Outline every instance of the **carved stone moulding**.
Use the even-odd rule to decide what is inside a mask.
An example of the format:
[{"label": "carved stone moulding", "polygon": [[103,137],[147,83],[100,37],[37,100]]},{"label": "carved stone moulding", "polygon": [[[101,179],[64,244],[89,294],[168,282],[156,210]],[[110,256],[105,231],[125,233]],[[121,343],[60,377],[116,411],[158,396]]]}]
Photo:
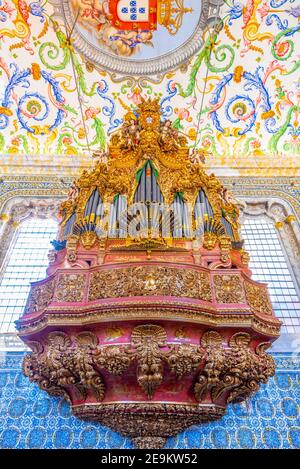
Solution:
[{"label": "carved stone moulding", "polygon": [[97,421],[131,438],[138,447],[161,447],[166,438],[174,435],[192,425],[203,423],[222,417],[228,404],[242,401],[257,391],[262,383],[266,383],[275,370],[273,359],[265,351],[270,345],[267,337],[251,332],[242,331],[235,327],[220,331],[182,321],[167,321],[163,319],[154,323],[140,321],[99,324],[79,332],[78,328],[66,327],[62,330],[44,331],[24,340],[33,351],[24,357],[23,372],[29,379],[51,395],[64,396],[69,402],[75,415],[80,418]]}]

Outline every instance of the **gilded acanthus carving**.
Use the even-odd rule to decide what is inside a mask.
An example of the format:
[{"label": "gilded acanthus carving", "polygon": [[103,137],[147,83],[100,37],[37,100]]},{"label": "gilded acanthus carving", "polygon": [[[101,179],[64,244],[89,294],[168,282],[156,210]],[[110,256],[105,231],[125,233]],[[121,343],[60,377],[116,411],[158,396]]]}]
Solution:
[{"label": "gilded acanthus carving", "polygon": [[208,331],[203,334],[201,341],[201,345],[205,348],[206,354],[206,358],[204,368],[200,372],[194,387],[195,398],[200,402],[201,402],[205,392],[209,391],[219,383],[220,377],[226,358],[221,336],[218,332],[212,331]]},{"label": "gilded acanthus carving", "polygon": [[179,345],[174,345],[170,347],[170,352],[166,356],[166,361],[168,364],[170,371],[176,374],[179,379],[183,377],[182,376],[191,374],[198,368],[200,364],[203,360],[205,353],[204,349],[198,346],[189,344],[183,344]]},{"label": "gilded acanthus carving", "polygon": [[105,387],[103,379],[95,365],[94,357],[93,356],[97,348],[97,343],[98,341],[94,334],[87,332],[81,332],[75,339],[75,348],[67,351],[70,355],[70,361],[71,371],[73,368],[76,378],[79,382],[77,387],[83,388],[82,394],[85,396],[88,389],[92,390],[97,400],[102,401],[104,397]]},{"label": "gilded acanthus carving", "polygon": [[191,269],[178,269],[158,266],[154,267],[140,266],[142,267],[133,267],[113,269],[108,271],[102,270],[91,274],[89,293],[89,300],[91,301],[103,298],[112,298],[130,296],[147,296],[151,295],[155,296],[162,295],[193,298],[201,299],[207,301],[212,301],[212,296],[209,278],[209,274]]},{"label": "gilded acanthus carving", "polygon": [[72,302],[77,302],[82,301],[83,297],[85,281],[85,275],[81,274],[63,274],[59,275],[55,291],[55,301]]},{"label": "gilded acanthus carving", "polygon": [[155,389],[162,383],[163,377],[163,361],[167,364],[171,372],[176,374],[177,378],[182,378],[182,376],[191,374],[198,368],[203,357],[203,350],[199,347],[188,344],[184,344],[169,346],[167,350],[161,350],[167,346],[167,339],[165,330],[161,327],[152,324],[135,327],[132,333],[132,346],[136,349],[135,358],[138,364],[137,369],[137,380],[139,384],[144,390],[148,398],[152,399]]},{"label": "gilded acanthus carving", "polygon": [[132,345],[136,350],[136,358],[138,363],[137,370],[137,380],[139,384],[143,389],[150,400],[153,396],[154,392],[161,383],[163,379],[163,368],[161,348],[166,346],[166,332],[161,326],[151,325],[144,325],[136,327],[133,331],[131,337]]},{"label": "gilded acanthus carving", "polygon": [[245,301],[243,286],[240,277],[237,275],[223,274],[221,275],[214,275],[214,284],[215,288],[216,298],[219,303],[244,303]]},{"label": "gilded acanthus carving", "polygon": [[105,385],[99,369],[106,369],[110,374],[121,375],[134,362],[136,366],[137,381],[151,401],[155,390],[162,384],[164,372],[164,362],[168,365],[171,372],[175,373],[178,379],[194,373],[201,366],[194,388],[195,397],[200,403],[208,392],[216,404],[226,392],[226,402],[240,401],[259,389],[260,383],[264,383],[275,371],[273,359],[266,353],[267,343],[259,344],[254,351],[250,346],[251,338],[248,333],[236,333],[230,339],[228,345],[217,331],[208,331],[203,334],[200,346],[189,344],[168,345],[165,331],[161,326],[146,324],[134,328],[131,337],[131,345],[100,346],[95,335],[88,332],[83,332],[77,335],[72,342],[69,336],[62,332],[50,332],[46,344],[32,343],[33,352],[24,358],[24,373],[33,381],[37,382],[41,388],[52,394],[66,396],[69,392],[69,387],[72,386],[80,396],[85,396],[88,389],[92,390],[98,401],[103,400]]},{"label": "gilded acanthus carving", "polygon": [[[170,320],[174,319],[177,321],[191,321],[197,324],[201,324],[205,326],[223,328],[234,327],[238,322],[242,327],[251,328],[256,332],[275,338],[279,335],[281,322],[273,320],[274,316],[270,316],[268,319],[255,315],[247,309],[247,311],[235,308],[221,314],[216,314],[214,308],[210,311],[201,310],[183,309],[173,304],[164,307],[164,318]],[[151,319],[160,320],[162,316],[161,310],[157,309],[149,308],[144,300],[138,302],[140,306],[140,308],[124,306],[121,299],[111,306],[105,305],[105,310],[97,311],[88,311],[83,307],[78,305],[76,309],[81,316],[75,317],[72,311],[73,307],[69,308],[61,313],[56,313],[53,321],[51,313],[36,319],[32,322],[22,324],[18,321],[18,329],[23,334],[31,334],[37,328],[42,331],[50,325],[55,327],[58,321],[63,320],[77,328],[82,325],[81,313],[85,313],[84,324],[94,324],[101,321],[110,321],[112,317],[116,316],[116,306],[117,308],[117,316],[125,321],[140,320],[147,321],[151,310]]]},{"label": "gilded acanthus carving", "polygon": [[64,372],[61,371],[60,376],[58,376],[57,368],[55,360],[53,364],[54,366],[52,370],[52,360],[48,358],[46,353],[42,344],[38,342],[29,342],[28,345],[32,348],[32,352],[24,357],[23,364],[23,374],[28,377],[30,381],[38,384],[41,389],[54,396],[63,396],[67,401],[71,402],[69,394],[62,385],[62,381],[65,384],[68,380],[69,376],[64,376]]},{"label": "gilded acanthus carving", "polygon": [[57,394],[65,394],[69,392],[66,386],[73,386],[81,396],[85,396],[88,388],[92,390],[98,401],[102,400],[104,396],[104,381],[98,369],[104,369],[115,375],[122,375],[133,361],[136,365],[137,382],[145,392],[148,398],[151,399],[155,390],[162,382],[163,378],[164,362],[169,365],[171,372],[175,373],[179,378],[186,374],[190,374],[198,367],[203,356],[198,347],[187,344],[183,344],[167,347],[167,339],[165,330],[160,326],[148,324],[135,327],[132,332],[131,339],[131,346],[123,345],[100,346],[95,335],[88,332],[82,332],[75,337],[73,341],[63,332],[49,332],[47,343],[34,348],[32,353],[26,356],[24,360],[24,374],[37,383],[44,389]]},{"label": "gilded acanthus carving", "polygon": [[264,342],[257,345],[255,351],[259,358],[259,361],[258,376],[262,383],[267,383],[267,381],[269,377],[274,375],[275,373],[275,363],[273,357],[267,353],[266,354],[266,350],[270,347],[270,343],[266,342]]},{"label": "gilded acanthus carving", "polygon": [[274,374],[275,370],[274,363],[272,358],[259,349],[259,355],[249,347],[251,339],[250,335],[246,333],[235,333],[231,339],[229,344],[231,348],[231,352],[227,364],[227,368],[223,380],[230,392],[227,399],[227,402],[238,402],[242,401],[253,393],[258,391],[260,384],[267,382],[268,378]]},{"label": "gilded acanthus carving", "polygon": [[25,309],[24,314],[27,314],[44,311],[47,306],[49,305],[53,298],[55,285],[55,279],[42,283],[38,285],[33,286],[30,292],[26,305]]},{"label": "gilded acanthus carving", "polygon": [[[98,404],[77,406],[73,408],[75,415],[85,418],[99,421],[126,435],[143,439],[135,442],[137,446],[157,445],[162,444],[165,437],[176,433],[193,424],[212,420],[223,415],[227,402],[239,402],[258,390],[261,383],[265,383],[275,370],[273,358],[266,353],[269,343],[260,343],[255,350],[251,347],[251,336],[244,332],[233,334],[229,340],[216,331],[207,331],[202,336],[200,346],[193,344],[168,344],[166,330],[159,325],[145,324],[133,327],[130,344],[100,345],[95,334],[88,332],[82,332],[71,338],[63,332],[49,332],[46,343],[29,343],[33,351],[24,358],[23,373],[51,395],[62,395],[70,401],[75,394],[81,400],[92,394]],[[135,366],[137,382],[144,391],[149,400],[149,404],[117,404],[112,407],[106,404],[100,405],[105,395],[105,385],[101,370],[121,376],[131,365]],[[187,404],[174,405],[151,403],[155,390],[164,382],[165,364],[174,375],[179,383],[185,375],[197,378],[193,388],[195,398],[200,404],[191,408],[186,416],[185,412]],[[130,405],[140,409],[138,415],[133,413]],[[213,403],[201,407],[200,403],[207,400]],[[121,411],[113,414],[112,410],[117,408]],[[158,406],[154,414],[152,406]],[[162,414],[159,409],[163,409],[167,416]],[[172,423],[172,428],[166,428]]]},{"label": "gilded acanthus carving", "polygon": [[251,338],[249,334],[243,332],[234,334],[229,341],[229,347],[224,346],[221,336],[216,332],[208,332],[203,335],[201,344],[206,347],[206,362],[204,368],[200,372],[194,387],[195,398],[201,403],[207,392],[210,392],[213,402],[217,403],[223,396],[226,392],[226,402],[239,402],[258,390],[261,383],[267,382],[268,378],[274,374],[275,370],[273,358],[264,352],[268,344],[261,344],[255,348],[255,352],[250,346]]},{"label": "gilded acanthus carving", "polygon": [[40,346],[31,353],[26,355],[24,359],[23,368],[24,373],[30,380],[35,382],[44,390],[52,394],[65,396],[69,394],[69,387],[72,386],[80,397],[85,398],[88,388],[93,392],[98,401],[103,400],[105,387],[101,375],[95,368],[93,360],[93,352],[96,347],[96,339],[93,334],[85,333],[78,334],[73,344],[68,335],[62,332],[52,332],[48,334],[47,343]]},{"label": "gilded acanthus carving", "polygon": [[251,282],[245,281],[244,284],[246,295],[247,301],[251,308],[255,313],[260,313],[268,315],[272,315],[272,307],[268,293],[266,288],[262,285],[256,285]]},{"label": "gilded acanthus carving", "polygon": [[109,346],[98,348],[95,354],[94,360],[96,364],[99,368],[104,368],[110,373],[116,375],[122,375],[123,373],[129,366],[135,357],[134,352],[131,351],[129,346],[111,345],[113,346]]}]

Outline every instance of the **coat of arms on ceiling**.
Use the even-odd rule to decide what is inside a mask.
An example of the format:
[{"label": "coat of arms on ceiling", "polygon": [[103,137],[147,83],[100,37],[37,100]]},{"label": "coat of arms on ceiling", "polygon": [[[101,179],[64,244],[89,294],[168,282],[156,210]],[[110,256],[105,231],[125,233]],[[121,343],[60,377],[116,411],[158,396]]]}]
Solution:
[{"label": "coat of arms on ceiling", "polygon": [[61,16],[72,31],[73,45],[91,61],[106,69],[123,74],[146,75],[160,73],[174,68],[186,61],[203,46],[203,33],[207,28],[211,28],[220,21],[219,16],[219,9],[224,0],[49,0],[55,6],[55,15]]}]

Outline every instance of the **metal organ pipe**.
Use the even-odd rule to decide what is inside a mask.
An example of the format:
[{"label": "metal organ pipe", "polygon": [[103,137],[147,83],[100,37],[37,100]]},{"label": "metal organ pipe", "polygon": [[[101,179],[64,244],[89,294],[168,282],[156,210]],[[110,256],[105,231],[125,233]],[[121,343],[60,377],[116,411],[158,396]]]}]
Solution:
[{"label": "metal organ pipe", "polygon": [[222,216],[221,221],[221,222],[223,225],[225,229],[227,234],[232,238],[234,238],[233,232],[232,228],[230,224],[226,219],[224,216]]},{"label": "metal organ pipe", "polygon": [[[142,170],[137,188],[134,197],[134,202],[147,205],[147,209],[139,216],[140,220],[138,226],[139,231],[147,231],[149,227],[154,235],[162,234],[162,223],[170,223],[171,231],[171,235],[175,238],[192,238],[192,233],[191,216],[189,213],[188,206],[180,195],[176,194],[168,217],[162,215],[163,211],[161,204],[165,201],[157,181],[157,177],[149,160]],[[127,198],[123,195],[117,194],[111,207],[109,217],[108,236],[114,238],[126,238],[128,231]],[[194,207],[194,215],[196,222],[196,235],[201,236],[204,231],[210,230],[209,225],[213,222],[214,216],[213,210],[204,190],[200,189]],[[99,224],[104,215],[104,208],[102,199],[97,189],[95,189],[89,198],[84,210],[84,219],[87,224],[85,229],[89,229],[96,226],[96,230],[97,234],[103,236]],[[72,228],[76,221],[76,212],[74,212],[67,221],[63,230],[63,235],[65,239],[72,232]],[[223,215],[220,222],[224,227],[227,234],[233,239],[233,231],[230,223]]]},{"label": "metal organ pipe", "polygon": [[75,224],[76,218],[76,214],[74,211],[73,213],[69,218],[66,223],[64,227],[63,234],[64,235],[64,239],[71,233],[74,222]]}]

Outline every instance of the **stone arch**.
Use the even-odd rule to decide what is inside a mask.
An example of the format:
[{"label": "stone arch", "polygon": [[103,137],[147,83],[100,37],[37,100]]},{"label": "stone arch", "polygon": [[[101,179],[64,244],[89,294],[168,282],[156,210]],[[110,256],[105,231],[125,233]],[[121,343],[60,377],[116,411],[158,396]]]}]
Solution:
[{"label": "stone arch", "polygon": [[59,197],[55,198],[45,197],[14,197],[7,199],[2,208],[2,216],[4,215],[8,217],[0,221],[0,280],[5,270],[8,261],[17,238],[20,223],[31,217],[43,219],[51,218],[58,221],[57,214],[59,205],[61,200]]},{"label": "stone arch", "polygon": [[286,200],[276,197],[244,197],[240,196],[239,200],[240,218],[241,225],[246,218],[265,217],[273,222],[277,230],[280,241],[287,258],[296,282],[296,286],[299,293],[300,289],[300,233],[299,222],[292,206]]}]

